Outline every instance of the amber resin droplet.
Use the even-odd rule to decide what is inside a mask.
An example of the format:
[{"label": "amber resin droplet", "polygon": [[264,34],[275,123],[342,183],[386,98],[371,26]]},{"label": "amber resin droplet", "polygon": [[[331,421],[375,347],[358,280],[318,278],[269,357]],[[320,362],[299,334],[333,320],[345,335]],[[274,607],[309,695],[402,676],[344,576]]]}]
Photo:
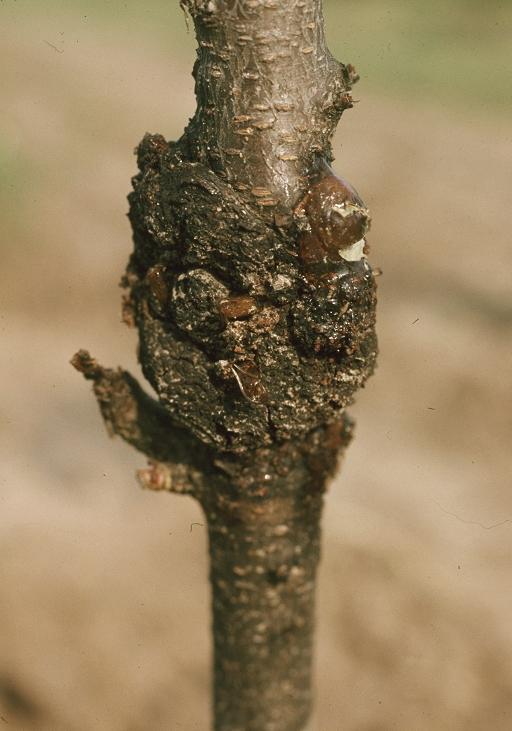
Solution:
[{"label": "amber resin droplet", "polygon": [[159,305],[163,308],[168,304],[169,292],[165,278],[165,266],[157,265],[148,270],[146,277],[146,281],[152,294],[155,298]]},{"label": "amber resin droplet", "polygon": [[242,319],[255,313],[257,309],[256,302],[253,297],[241,295],[243,296],[233,296],[223,300],[219,304],[219,313],[227,320],[238,319]]},{"label": "amber resin droplet", "polygon": [[346,181],[334,174],[330,167],[323,165],[320,173],[314,177],[310,189],[295,211],[299,220],[303,220],[306,225],[300,241],[300,257],[305,267],[322,262],[357,261],[364,257],[366,242],[365,237],[370,225],[370,217],[368,209],[355,189]]}]

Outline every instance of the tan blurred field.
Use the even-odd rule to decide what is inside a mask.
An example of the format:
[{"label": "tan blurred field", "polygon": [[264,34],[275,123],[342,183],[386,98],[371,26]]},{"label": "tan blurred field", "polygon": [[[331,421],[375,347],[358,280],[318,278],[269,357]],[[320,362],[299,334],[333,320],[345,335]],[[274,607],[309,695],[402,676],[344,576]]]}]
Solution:
[{"label": "tan blurred field", "polygon": [[[361,103],[343,117],[336,143],[336,168],[359,188],[373,210],[372,262],[384,270],[380,288],[380,367],[355,408],[358,435],[328,496],[319,601],[316,683],[318,731],[506,731],[512,728],[512,300],[510,86],[499,85],[510,73],[501,49],[512,15],[506,3],[490,3],[485,24],[476,22],[477,4],[458,2],[462,31],[448,43],[436,25],[410,59],[399,44],[401,33],[427,20],[408,4],[349,3],[345,22],[332,1],[326,9],[340,56],[345,32],[357,49],[351,21],[363,40],[356,62],[363,63],[367,48],[370,81],[356,91]],[[48,3],[6,0],[0,4],[2,102],[0,113],[2,260],[0,271],[0,728],[30,731],[207,731],[209,708],[208,590],[204,520],[191,500],[139,492],[132,474],[143,460],[119,442],[107,439],[89,389],[67,363],[77,348],[86,347],[105,364],[122,364],[136,372],[135,335],[120,323],[119,279],[131,247],[125,197],[136,166],[131,151],[146,130],[176,137],[194,108],[190,71],[194,44],[173,1],[152,3]],[[388,47],[379,24],[385,14],[401,78],[380,53]],[[428,66],[427,51],[438,60],[453,50],[453,75],[447,84],[439,63]],[[497,65],[494,93],[484,82],[484,69],[492,80],[491,62]]]}]

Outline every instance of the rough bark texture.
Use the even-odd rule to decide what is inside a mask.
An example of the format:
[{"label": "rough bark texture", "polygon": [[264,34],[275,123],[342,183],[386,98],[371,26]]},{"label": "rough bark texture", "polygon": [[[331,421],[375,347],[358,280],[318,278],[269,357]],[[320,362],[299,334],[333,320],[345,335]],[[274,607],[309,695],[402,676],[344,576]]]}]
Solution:
[{"label": "rough bark texture", "polygon": [[199,47],[195,68],[197,111],[179,142],[167,142],[161,135],[147,135],[138,147],[138,172],[129,199],[135,246],[125,277],[125,321],[138,327],[142,369],[158,395],[159,403],[145,395],[128,373],[102,368],[83,350],[72,361],[92,382],[109,429],[151,457],[150,467],[138,473],[143,487],[192,494],[202,504],[209,526],[213,599],[215,731],[301,731],[306,723],[311,707],[311,653],[315,575],[319,554],[319,532],[323,490],[352,431],[345,409],[373,370],[376,358],[375,317],[375,277],[366,259],[369,213],[353,187],[332,173],[330,140],[343,109],[351,106],[350,85],[357,79],[354,70],[333,60],[324,44],[321,0],[183,0],[194,21]]}]

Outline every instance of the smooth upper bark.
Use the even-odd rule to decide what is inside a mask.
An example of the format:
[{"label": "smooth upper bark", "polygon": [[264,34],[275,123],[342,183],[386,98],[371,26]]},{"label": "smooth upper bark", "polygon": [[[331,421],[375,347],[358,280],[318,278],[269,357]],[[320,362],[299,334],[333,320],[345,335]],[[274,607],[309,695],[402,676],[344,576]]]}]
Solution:
[{"label": "smooth upper bark", "polygon": [[272,208],[279,202],[289,206],[295,203],[308,186],[307,176],[315,155],[330,157],[330,139],[342,111],[351,105],[350,86],[354,79],[354,70],[337,62],[331,55],[325,43],[321,0],[224,0],[184,0],[193,18],[199,43],[198,59],[194,70],[198,108],[185,133],[191,156],[204,164],[260,205]]}]

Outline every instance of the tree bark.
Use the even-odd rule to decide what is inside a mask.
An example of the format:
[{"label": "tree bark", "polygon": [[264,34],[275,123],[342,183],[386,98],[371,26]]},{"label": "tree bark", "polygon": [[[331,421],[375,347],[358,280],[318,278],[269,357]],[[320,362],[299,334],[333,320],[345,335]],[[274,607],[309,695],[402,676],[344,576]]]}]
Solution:
[{"label": "tree bark", "polygon": [[344,422],[308,435],[308,443],[289,442],[277,448],[259,450],[241,465],[239,459],[224,490],[206,493],[203,507],[208,520],[213,601],[214,673],[214,714],[216,731],[302,731],[311,711],[311,675],[314,616],[315,577],[320,553],[320,521],[323,503],[323,487],[327,478],[326,469],[332,469],[341,447],[350,439],[350,423]]},{"label": "tree bark", "polygon": [[188,8],[194,20],[199,46],[194,74],[196,79],[197,111],[186,132],[190,156],[202,162],[236,188],[246,192],[262,206],[274,207],[278,201],[292,206],[307,186],[304,162],[316,154],[325,155],[336,122],[344,108],[352,105],[348,90],[354,78],[353,70],[336,62],[326,48],[321,0],[184,0],[183,5]]},{"label": "tree bark", "polygon": [[128,373],[103,368],[83,350],[72,362],[92,382],[107,427],[151,458],[149,467],[138,472],[142,487],[191,495],[201,503],[209,526],[214,640],[214,727],[216,731],[303,731],[311,710],[311,668],[315,578],[319,555],[321,511],[325,486],[351,436],[351,422],[344,411],[374,369],[377,349],[375,333],[375,277],[366,259],[369,213],[355,189],[332,173],[330,140],[342,111],[351,106],[350,87],[357,77],[353,68],[334,61],[325,45],[321,0],[181,0],[194,20],[199,52],[195,68],[197,110],[180,140],[173,143],[158,135],[147,135],[138,147],[138,172],[129,199],[135,247],[125,277],[124,320],[138,327],[142,369],[158,395],[158,401],[147,396]]}]

